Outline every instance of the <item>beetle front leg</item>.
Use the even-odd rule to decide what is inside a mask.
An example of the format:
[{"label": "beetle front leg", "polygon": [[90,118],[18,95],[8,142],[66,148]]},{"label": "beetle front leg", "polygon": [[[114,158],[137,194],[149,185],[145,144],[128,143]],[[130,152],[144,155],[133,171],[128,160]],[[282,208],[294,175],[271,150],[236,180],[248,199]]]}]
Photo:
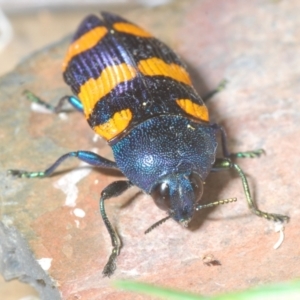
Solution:
[{"label": "beetle front leg", "polygon": [[269,220],[284,222],[289,220],[289,217],[284,215],[264,212],[258,209],[252,198],[248,182],[244,173],[240,167],[240,166],[234,163],[228,158],[217,158],[213,166],[212,171],[216,171],[227,170],[232,169],[236,171],[241,179],[244,191],[248,204],[249,209],[255,214],[260,217],[263,217]]},{"label": "beetle front leg", "polygon": [[100,210],[102,218],[106,227],[111,238],[112,247],[113,247],[111,254],[108,261],[103,270],[103,275],[109,277],[112,275],[116,268],[116,259],[119,254],[121,246],[121,243],[116,231],[112,226],[107,216],[104,205],[104,201],[111,198],[119,196],[121,194],[133,185],[130,181],[116,181],[107,186],[101,193],[100,204]]}]

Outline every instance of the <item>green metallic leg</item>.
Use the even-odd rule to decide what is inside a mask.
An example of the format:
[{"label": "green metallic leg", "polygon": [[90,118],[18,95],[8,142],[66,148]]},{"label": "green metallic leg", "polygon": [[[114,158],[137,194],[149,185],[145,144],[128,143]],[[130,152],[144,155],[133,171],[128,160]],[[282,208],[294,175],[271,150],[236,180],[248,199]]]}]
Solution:
[{"label": "green metallic leg", "polygon": [[235,158],[253,158],[260,157],[262,154],[266,154],[265,153],[264,149],[256,149],[254,150],[242,152],[231,153],[230,156],[230,157]]},{"label": "green metallic leg", "polygon": [[[213,127],[220,131],[221,135],[222,144],[222,148],[224,157],[237,158],[255,158],[265,153],[266,152],[262,149],[254,149],[256,150],[242,152],[232,153],[229,152],[227,146],[227,139],[225,130],[220,126],[214,123]],[[227,85],[228,81],[225,79],[221,81],[217,87],[202,98],[204,102],[206,102],[216,94],[225,89],[226,85]]]},{"label": "green metallic leg", "polygon": [[[265,153],[266,152],[262,149],[254,149],[256,150],[242,152],[232,153],[229,152],[227,146],[227,139],[225,130],[220,126],[216,124],[212,125],[218,130],[221,132],[222,147],[224,157],[237,158],[255,158]],[[226,86],[228,82],[226,79],[223,79],[215,89],[211,91],[206,95],[202,98],[204,102],[206,102],[216,94],[225,89]]]},{"label": "green metallic leg", "polygon": [[36,172],[31,172],[23,170],[13,169],[7,171],[8,174],[15,177],[24,178],[40,178],[47,177],[51,176],[56,169],[68,158],[75,157],[82,161],[87,163],[93,166],[112,169],[117,169],[116,163],[105,158],[95,153],[88,151],[73,151],[63,155],[53,164],[48,168],[44,171]]},{"label": "green metallic leg", "polygon": [[222,80],[216,88],[209,92],[203,97],[202,98],[203,101],[206,102],[210,99],[216,94],[225,89],[226,85],[229,82],[225,79],[223,80]]},{"label": "green metallic leg", "polygon": [[289,217],[284,215],[276,214],[275,214],[264,212],[258,209],[252,198],[247,180],[245,175],[241,168],[236,164],[232,162],[229,158],[218,158],[215,162],[212,170],[215,171],[234,169],[238,174],[241,178],[244,191],[248,204],[249,209],[255,214],[260,217],[263,217],[269,220],[284,222],[289,220]]},{"label": "green metallic leg", "polygon": [[112,247],[113,247],[111,254],[108,261],[103,270],[103,275],[109,277],[113,274],[116,268],[116,261],[117,257],[120,253],[121,243],[116,231],[111,224],[108,218],[105,210],[104,201],[109,199],[113,197],[117,197],[124,192],[133,185],[130,181],[116,181],[107,186],[101,193],[100,204],[100,210],[102,218],[109,234],[111,238]]},{"label": "green metallic leg", "polygon": [[257,149],[243,152],[231,153],[230,152],[228,149],[227,144],[227,138],[226,133],[223,127],[219,126],[218,124],[214,124],[213,127],[220,132],[221,136],[221,143],[223,155],[226,158],[254,158],[259,157],[266,152],[262,149]]},{"label": "green metallic leg", "polygon": [[50,111],[54,113],[58,113],[62,111],[63,111],[63,107],[65,102],[69,102],[75,109],[83,113],[83,106],[81,102],[77,97],[73,96],[63,96],[55,106],[48,103],[44,101],[37,96],[31,92],[25,89],[24,94],[30,102],[40,105]]},{"label": "green metallic leg", "polygon": [[[259,210],[253,200],[250,191],[248,183],[246,177],[244,173],[238,164],[233,163],[231,159],[240,158],[255,158],[260,156],[266,152],[262,149],[257,149],[250,151],[240,152],[234,153],[230,153],[227,146],[227,139],[225,130],[217,124],[213,124],[212,126],[221,133],[221,145],[224,158],[217,158],[213,166],[212,171],[217,171],[234,169],[238,174],[242,181],[244,191],[248,204],[249,209],[258,216],[263,217],[269,220],[278,221],[284,222],[289,220],[288,216],[277,214],[272,214]],[[221,91],[226,87],[227,81],[223,80],[218,86],[218,87],[207,94],[203,99],[204,103],[207,101],[217,93]],[[216,206],[216,205],[229,203],[237,200],[234,198],[230,198],[228,199],[216,201],[205,205],[199,205],[194,208],[198,210],[208,207]]]}]

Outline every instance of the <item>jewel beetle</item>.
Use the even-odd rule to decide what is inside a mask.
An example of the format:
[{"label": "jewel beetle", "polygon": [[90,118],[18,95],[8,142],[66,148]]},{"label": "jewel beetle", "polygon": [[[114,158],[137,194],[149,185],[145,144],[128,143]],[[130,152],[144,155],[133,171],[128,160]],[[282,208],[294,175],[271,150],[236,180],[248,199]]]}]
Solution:
[{"label": "jewel beetle", "polygon": [[[42,172],[31,172],[20,170],[8,170],[13,176],[30,178],[50,176],[57,167],[67,158],[74,157],[96,167],[116,169],[120,170],[127,179],[113,182],[102,191],[100,199],[100,212],[112,242],[112,251],[103,271],[104,276],[111,276],[116,268],[116,259],[120,251],[120,240],[106,213],[104,201],[123,193],[132,186],[136,186],[151,196],[158,207],[167,212],[167,217],[151,226],[148,231],[170,218],[186,227],[196,211],[201,208],[234,201],[234,199],[221,200],[208,204],[201,205],[201,198],[203,191],[203,185],[209,173],[224,170],[235,170],[241,179],[246,199],[252,212],[261,217],[276,221],[284,221],[289,218],[283,215],[266,213],[258,209],[253,201],[245,175],[239,165],[234,162],[232,158],[260,156],[262,150],[234,153],[228,151],[225,131],[222,127],[210,121],[207,107],[194,88],[185,65],[169,47],[138,26],[116,15],[109,13],[102,13],[102,19],[92,14],[84,19],[75,34],[63,62],[63,78],[71,88],[74,95],[63,97],[56,106],[49,105],[32,94],[27,93],[31,99],[56,112],[62,111],[63,102],[68,101],[74,108],[83,113],[90,127],[111,145],[115,162],[89,151],[77,151],[66,153],[47,169]],[[216,158],[217,135],[220,135],[222,156]]]}]

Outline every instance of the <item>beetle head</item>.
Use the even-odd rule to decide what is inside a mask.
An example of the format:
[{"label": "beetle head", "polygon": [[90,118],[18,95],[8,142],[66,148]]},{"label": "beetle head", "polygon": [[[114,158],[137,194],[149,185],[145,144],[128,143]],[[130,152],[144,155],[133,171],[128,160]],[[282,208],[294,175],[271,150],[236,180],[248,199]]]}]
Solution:
[{"label": "beetle head", "polygon": [[181,224],[186,228],[188,224],[191,219],[192,219],[196,204],[201,198],[203,191],[203,182],[200,176],[194,172],[189,173],[184,173],[167,175],[162,178],[159,182],[155,184],[151,191],[151,195],[153,198],[157,206],[163,210],[166,210],[173,219]]}]

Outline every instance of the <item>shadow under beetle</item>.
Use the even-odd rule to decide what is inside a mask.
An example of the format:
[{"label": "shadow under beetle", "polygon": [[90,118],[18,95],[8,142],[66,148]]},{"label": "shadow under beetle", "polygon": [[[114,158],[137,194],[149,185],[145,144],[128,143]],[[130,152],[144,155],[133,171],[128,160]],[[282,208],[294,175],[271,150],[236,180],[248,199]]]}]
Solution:
[{"label": "shadow under beetle", "polygon": [[[134,24],[116,15],[109,13],[102,13],[102,20],[94,15],[89,16],[82,22],[74,36],[63,63],[63,77],[76,96],[67,96],[61,99],[57,106],[51,106],[27,91],[30,100],[41,104],[56,113],[62,110],[63,103],[67,101],[83,114],[94,131],[104,138],[112,148],[115,162],[88,151],[80,151],[70,152],[60,157],[56,162],[43,172],[30,172],[19,170],[9,170],[10,174],[19,177],[33,178],[50,176],[57,167],[67,158],[75,157],[95,167],[118,169],[127,177],[128,181],[117,181],[110,184],[102,191],[100,201],[100,212],[111,239],[113,249],[103,272],[104,276],[111,276],[116,268],[116,259],[120,251],[120,241],[106,214],[104,204],[105,200],[118,196],[134,185],[151,195],[158,207],[167,211],[168,216],[150,227],[147,233],[170,217],[186,227],[196,211],[205,207],[231,202],[237,199],[226,199],[204,205],[200,204],[204,181],[210,172],[234,169],[241,179],[248,205],[253,213],[264,218],[282,222],[289,218],[283,215],[266,213],[258,209],[253,201],[245,175],[239,166],[231,158],[255,157],[261,154],[262,150],[230,154],[227,148],[225,132],[219,125],[210,122],[207,108],[193,87],[185,66],[175,53],[167,46],[147,32]],[[216,158],[217,134],[221,135],[222,158]]]}]

